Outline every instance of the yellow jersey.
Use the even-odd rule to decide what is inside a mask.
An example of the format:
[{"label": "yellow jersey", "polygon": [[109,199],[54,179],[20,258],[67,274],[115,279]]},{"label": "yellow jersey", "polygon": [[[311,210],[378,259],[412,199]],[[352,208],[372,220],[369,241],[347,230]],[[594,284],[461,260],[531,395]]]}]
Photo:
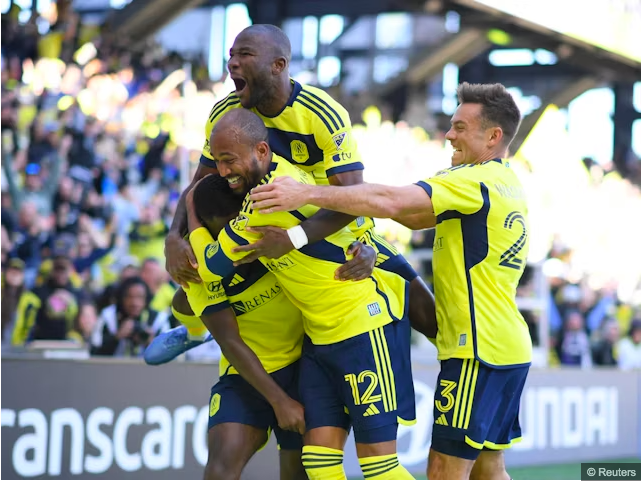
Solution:
[{"label": "yellow jersey", "polygon": [[481,164],[461,165],[438,172],[434,177],[418,183],[430,196],[436,217],[436,228],[433,253],[434,289],[438,325],[437,346],[440,360],[452,358],[475,358],[488,366],[502,368],[531,363],[532,347],[528,328],[516,305],[516,289],[526,263],[528,252],[528,210],[522,186],[507,162],[500,159],[494,159]]},{"label": "yellow jersey", "polygon": [[[296,82],[292,79],[293,91],[284,109],[278,114],[272,117],[264,116],[254,108],[250,109],[261,118],[268,129],[270,147],[274,153],[312,175],[316,184],[325,185],[329,184],[328,177],[341,173],[364,169],[354,136],[348,112],[337,102],[323,90]],[[237,96],[233,92],[213,106],[206,123],[205,140],[200,161],[207,166],[216,168],[216,164],[210,152],[209,140],[214,126],[227,111],[242,107]],[[360,217],[349,225],[358,237],[375,225],[371,218]]]},{"label": "yellow jersey", "polygon": [[[305,332],[316,345],[333,344],[383,326],[402,317],[405,306],[405,281],[399,276],[393,279],[385,274],[378,273],[367,279],[355,282],[342,282],[334,279],[335,270],[347,260],[346,251],[350,244],[356,240],[355,234],[346,227],[323,240],[293,251],[277,259],[259,258],[265,267],[276,276],[293,304],[302,311]],[[213,254],[207,260],[210,269],[223,278],[233,270],[232,262],[244,257],[245,253],[233,253],[232,249],[239,245],[245,245],[259,239],[259,235],[247,231],[247,227],[271,225],[286,229],[294,226],[316,213],[319,208],[309,205],[295,211],[262,214],[252,209],[248,195],[238,216],[230,222],[220,234],[218,240],[220,248],[216,245],[211,247]],[[313,176],[274,154],[270,170],[260,184],[268,183],[281,176],[289,176],[302,183],[314,184]]]},{"label": "yellow jersey", "polygon": [[[189,239],[196,256],[199,266],[198,270],[203,282],[199,284],[192,284],[185,290],[189,302],[195,315],[200,316],[231,308],[236,316],[241,337],[257,356],[266,371],[271,373],[290,365],[301,357],[303,337],[303,325],[301,313],[289,300],[275,277],[259,261],[234,268],[233,265],[226,276],[220,276],[209,267],[219,245],[206,228],[199,228],[190,234]],[[239,374],[223,355],[219,368],[220,374]]]}]

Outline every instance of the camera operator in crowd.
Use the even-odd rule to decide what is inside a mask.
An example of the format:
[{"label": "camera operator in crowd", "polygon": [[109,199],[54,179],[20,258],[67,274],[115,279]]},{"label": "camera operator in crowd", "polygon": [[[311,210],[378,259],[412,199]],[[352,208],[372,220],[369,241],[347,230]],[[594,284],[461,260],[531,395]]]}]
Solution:
[{"label": "camera operator in crowd", "polygon": [[169,319],[166,312],[158,312],[150,308],[152,296],[148,287],[140,277],[132,277],[124,280],[119,287],[116,298],[116,303],[105,308],[100,314],[98,322],[91,339],[91,354],[109,356],[137,356],[142,355],[144,349],[153,339],[156,335],[165,330],[169,329]]}]

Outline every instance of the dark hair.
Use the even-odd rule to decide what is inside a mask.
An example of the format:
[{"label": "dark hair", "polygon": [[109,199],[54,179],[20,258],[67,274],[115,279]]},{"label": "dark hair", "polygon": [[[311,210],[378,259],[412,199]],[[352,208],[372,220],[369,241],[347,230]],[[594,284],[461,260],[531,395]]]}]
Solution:
[{"label": "dark hair", "polygon": [[228,182],[218,174],[213,174],[206,177],[195,187],[194,196],[194,204],[196,207],[196,213],[202,222],[206,222],[210,220],[214,217],[228,217],[237,214],[241,209],[244,196],[234,194],[230,187]]},{"label": "dark hair", "polygon": [[464,82],[457,87],[457,96],[460,104],[467,103],[474,103],[482,105],[482,114],[481,124],[483,128],[499,126],[503,132],[503,143],[505,147],[509,146],[517,132],[521,121],[521,115],[518,107],[513,97],[502,84],[498,83],[492,84],[471,84]]},{"label": "dark hair", "polygon": [[147,309],[152,300],[152,294],[149,288],[142,278],[135,276],[126,279],[119,284],[116,294],[116,311],[118,315],[124,313],[124,300],[125,296],[130,288],[136,285],[141,285],[145,288],[146,304]]}]

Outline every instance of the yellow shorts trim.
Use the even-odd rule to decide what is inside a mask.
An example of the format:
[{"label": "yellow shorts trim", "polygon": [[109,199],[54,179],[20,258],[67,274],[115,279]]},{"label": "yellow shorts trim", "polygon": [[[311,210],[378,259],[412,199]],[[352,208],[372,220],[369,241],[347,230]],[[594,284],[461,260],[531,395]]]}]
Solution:
[{"label": "yellow shorts trim", "polygon": [[[270,428],[269,426],[267,430],[267,435],[265,443],[259,448],[256,452],[262,451],[267,445],[269,442],[272,430],[271,426]],[[278,445],[278,449],[280,450],[280,445]]]},{"label": "yellow shorts trim", "polygon": [[465,442],[469,445],[476,449],[482,450],[485,447],[494,450],[502,450],[510,448],[512,445],[522,441],[522,437],[515,438],[511,440],[509,444],[497,444],[489,441],[485,441],[481,443],[474,441],[467,436],[465,436]]},{"label": "yellow shorts trim", "polygon": [[407,426],[412,426],[416,424],[417,423],[417,419],[409,420],[402,419],[402,418],[397,416],[397,422],[402,425]]}]

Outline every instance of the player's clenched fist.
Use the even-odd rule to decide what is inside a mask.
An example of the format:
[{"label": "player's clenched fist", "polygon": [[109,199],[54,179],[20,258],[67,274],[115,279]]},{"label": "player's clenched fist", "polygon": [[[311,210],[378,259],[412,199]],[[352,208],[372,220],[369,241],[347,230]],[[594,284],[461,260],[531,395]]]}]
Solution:
[{"label": "player's clenched fist", "polygon": [[284,176],[275,179],[272,183],[264,185],[260,185],[252,189],[250,197],[253,203],[253,208],[262,213],[267,214],[280,211],[291,211],[296,210],[309,203],[307,196],[309,189],[308,185],[299,183],[290,177]]},{"label": "player's clenched fist", "polygon": [[304,408],[300,403],[289,397],[287,397],[282,401],[273,406],[279,427],[282,429],[300,433],[301,435],[305,433],[305,423]]}]

